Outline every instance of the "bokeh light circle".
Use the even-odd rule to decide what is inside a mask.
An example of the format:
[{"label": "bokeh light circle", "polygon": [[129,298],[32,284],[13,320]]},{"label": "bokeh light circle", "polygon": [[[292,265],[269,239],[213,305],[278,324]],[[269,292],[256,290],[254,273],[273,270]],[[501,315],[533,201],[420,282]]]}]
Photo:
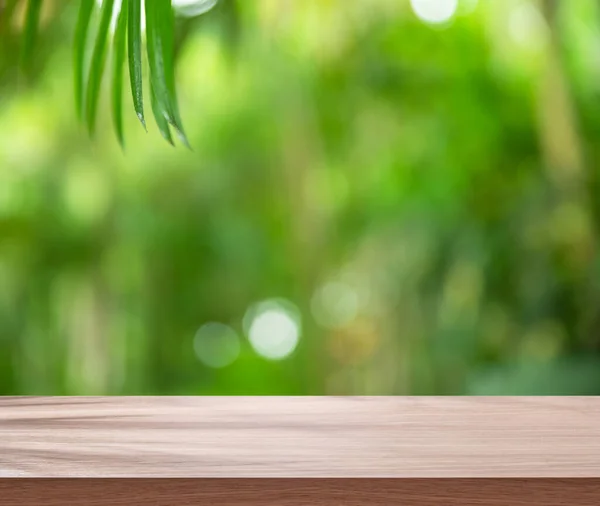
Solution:
[{"label": "bokeh light circle", "polygon": [[290,355],[296,349],[301,333],[301,319],[299,310],[292,302],[282,299],[272,299],[255,304],[249,308],[244,318],[244,329],[252,347],[262,357],[272,360],[280,360]]}]

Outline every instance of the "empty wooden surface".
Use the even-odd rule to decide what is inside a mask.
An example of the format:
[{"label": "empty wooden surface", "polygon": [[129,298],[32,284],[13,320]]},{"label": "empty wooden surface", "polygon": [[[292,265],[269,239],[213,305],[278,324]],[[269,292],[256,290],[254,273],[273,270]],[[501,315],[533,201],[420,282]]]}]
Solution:
[{"label": "empty wooden surface", "polygon": [[0,477],[160,477],[411,477],[415,478],[528,477],[600,477],[600,399],[590,397],[498,398],[448,397],[355,398],[309,397],[154,397],[68,398],[17,397],[0,399]]},{"label": "empty wooden surface", "polygon": [[49,479],[0,480],[0,503],[4,506],[63,506],[68,505],[105,506],[171,506],[197,505],[224,506],[338,506],[387,506],[391,505],[416,506],[598,506],[600,499],[600,480],[522,479],[471,480],[365,479],[142,479]]}]

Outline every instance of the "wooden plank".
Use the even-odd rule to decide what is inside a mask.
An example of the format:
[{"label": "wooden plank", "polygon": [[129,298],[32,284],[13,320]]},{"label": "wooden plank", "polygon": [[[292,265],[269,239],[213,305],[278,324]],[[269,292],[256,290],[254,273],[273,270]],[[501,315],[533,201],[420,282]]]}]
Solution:
[{"label": "wooden plank", "polygon": [[207,478],[326,477],[467,478],[600,477],[600,398],[585,397],[501,398],[446,397],[359,398],[303,397],[173,397],[49,398],[0,398],[0,477],[186,477]]},{"label": "wooden plank", "polygon": [[596,506],[600,503],[600,479],[360,479],[283,479],[8,479],[0,480],[0,503],[4,506],[146,506],[199,505],[222,506],[334,506],[387,506],[397,504],[404,506]]}]

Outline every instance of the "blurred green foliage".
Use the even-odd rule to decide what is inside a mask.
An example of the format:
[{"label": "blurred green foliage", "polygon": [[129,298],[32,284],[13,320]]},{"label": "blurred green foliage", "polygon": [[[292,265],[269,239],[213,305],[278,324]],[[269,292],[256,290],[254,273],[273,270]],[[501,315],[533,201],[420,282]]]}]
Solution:
[{"label": "blurred green foliage", "polygon": [[41,12],[40,50],[26,76],[18,70],[18,41],[0,28],[0,394],[600,394],[600,257],[598,253],[600,132],[600,12],[597,0],[460,0],[450,22],[432,25],[415,15],[417,1],[393,0],[222,1],[208,16],[179,22],[178,97],[193,152],[164,145],[156,128],[144,134],[131,107],[125,110],[125,151],[120,150],[112,130],[107,92],[102,99],[96,137],[90,141],[74,116],[70,41],[77,11],[58,0]]}]

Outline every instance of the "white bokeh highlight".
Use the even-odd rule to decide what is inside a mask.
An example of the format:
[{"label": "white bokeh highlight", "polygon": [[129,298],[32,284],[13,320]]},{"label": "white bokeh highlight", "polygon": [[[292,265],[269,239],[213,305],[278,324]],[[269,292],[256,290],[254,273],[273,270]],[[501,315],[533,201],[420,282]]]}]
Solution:
[{"label": "white bokeh highlight", "polygon": [[[198,16],[205,13],[215,7],[219,0],[172,0],[172,5],[177,15],[185,17],[191,17]],[[122,5],[122,0],[115,0],[113,10],[113,15],[111,23],[113,30],[116,25],[116,21]],[[145,14],[145,10],[142,5],[141,20],[142,29],[145,30],[146,23]],[[104,0],[96,0],[97,4],[101,5]]]},{"label": "white bokeh highlight", "polygon": [[217,4],[218,0],[173,0],[172,3],[176,10],[178,14],[183,16],[190,17],[197,16],[203,14],[213,8]]},{"label": "white bokeh highlight", "polygon": [[293,303],[283,299],[271,299],[254,305],[248,310],[244,318],[244,329],[251,345],[255,352],[265,358],[272,360],[281,360],[292,354],[298,344],[301,333],[301,320],[299,311]]},{"label": "white bokeh highlight", "polygon": [[423,21],[430,24],[441,24],[449,22],[457,12],[458,6],[458,0],[411,0],[411,6],[416,16]]}]

